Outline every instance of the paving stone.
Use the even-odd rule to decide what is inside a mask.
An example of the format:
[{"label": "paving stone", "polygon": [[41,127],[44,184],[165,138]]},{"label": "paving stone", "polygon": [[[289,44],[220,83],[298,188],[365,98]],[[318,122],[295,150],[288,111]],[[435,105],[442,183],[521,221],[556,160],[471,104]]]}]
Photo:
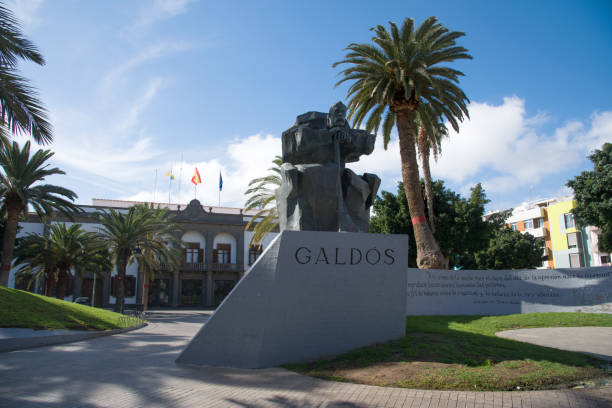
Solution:
[{"label": "paving stone", "polygon": [[222,368],[177,366],[174,362],[178,354],[207,318],[206,314],[194,312],[178,316],[153,319],[148,327],[133,332],[60,346],[53,346],[0,354],[0,407],[33,408],[93,408],[176,407],[180,408],[207,407],[304,408],[316,407],[339,408],[404,407],[408,408],[503,407],[537,408],[556,407],[586,408],[612,406],[612,387],[572,390],[521,392],[457,392],[398,389],[325,381],[304,376],[281,369],[243,370]]}]

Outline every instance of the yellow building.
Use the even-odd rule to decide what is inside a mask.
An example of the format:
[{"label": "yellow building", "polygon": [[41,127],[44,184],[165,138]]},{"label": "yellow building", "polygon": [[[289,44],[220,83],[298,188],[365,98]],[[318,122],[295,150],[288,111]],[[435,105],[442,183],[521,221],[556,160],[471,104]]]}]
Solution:
[{"label": "yellow building", "polygon": [[564,197],[525,203],[514,209],[512,216],[506,220],[508,227],[523,233],[528,233],[536,237],[540,237],[544,239],[543,255],[544,259],[541,268],[571,268],[601,266],[610,264],[610,254],[600,253],[598,247],[598,228],[591,226],[579,226],[571,212],[578,203],[571,197]]}]

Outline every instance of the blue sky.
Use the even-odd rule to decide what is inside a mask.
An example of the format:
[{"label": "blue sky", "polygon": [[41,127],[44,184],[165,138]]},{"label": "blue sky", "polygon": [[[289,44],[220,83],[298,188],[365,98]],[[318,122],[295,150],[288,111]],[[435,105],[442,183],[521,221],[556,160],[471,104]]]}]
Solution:
[{"label": "blue sky", "polygon": [[[280,134],[293,123],[297,115],[310,110],[327,111],[330,105],[345,98],[346,87],[333,88],[339,71],[330,66],[344,56],[343,48],[352,42],[370,42],[372,26],[411,17],[418,22],[433,14],[447,27],[467,33],[460,41],[475,58],[454,65],[466,74],[460,85],[471,100],[471,118],[443,144],[441,158],[433,167],[434,177],[443,179],[449,187],[465,196],[476,182],[483,182],[492,210],[516,206],[523,201],[569,194],[564,182],[591,166],[585,155],[606,141],[612,141],[612,104],[609,74],[612,70],[612,5],[605,1],[424,2],[320,1],[207,1],[203,0],[113,1],[24,0],[7,2],[23,22],[25,32],[39,47],[48,63],[43,67],[23,63],[22,72],[35,84],[50,112],[55,131],[54,162],[68,174],[51,180],[75,190],[81,204],[91,203],[91,197],[167,201],[169,184],[172,202],[188,202],[196,193],[189,181],[197,165],[203,180],[196,197],[206,205],[217,205],[219,171],[223,173],[222,205],[242,206],[248,180],[265,174],[274,155],[280,153]],[[382,178],[382,188],[393,192],[401,174],[396,141],[386,152],[379,145],[373,154],[352,167],[356,170],[376,173]],[[171,166],[177,179],[171,185],[165,176]]]}]

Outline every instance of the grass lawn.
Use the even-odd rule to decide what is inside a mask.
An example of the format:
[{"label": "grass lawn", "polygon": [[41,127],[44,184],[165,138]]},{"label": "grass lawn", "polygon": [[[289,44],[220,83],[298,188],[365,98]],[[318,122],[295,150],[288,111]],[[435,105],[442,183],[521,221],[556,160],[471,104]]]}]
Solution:
[{"label": "grass lawn", "polygon": [[612,326],[612,315],[573,313],[535,313],[500,316],[431,316],[407,317],[407,334],[403,339],[356,350],[333,358],[305,364],[287,365],[288,369],[320,378],[384,386],[428,389],[461,390],[529,390],[567,387],[585,380],[605,378],[612,381],[612,373],[605,362],[579,353],[564,351],[496,337],[494,333],[499,331],[522,328],[553,327]]},{"label": "grass lawn", "polygon": [[105,310],[77,304],[28,292],[0,286],[0,327],[29,328],[38,330],[49,329],[94,330],[104,330],[129,327],[138,324],[134,319],[130,319],[123,315]]}]

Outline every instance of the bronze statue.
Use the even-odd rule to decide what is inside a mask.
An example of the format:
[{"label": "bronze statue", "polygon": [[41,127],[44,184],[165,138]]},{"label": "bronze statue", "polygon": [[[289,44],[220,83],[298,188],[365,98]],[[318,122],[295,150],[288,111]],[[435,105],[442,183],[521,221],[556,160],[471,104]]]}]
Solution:
[{"label": "bronze statue", "polygon": [[283,164],[281,170],[283,182],[276,193],[280,230],[310,230],[367,232],[369,225],[369,211],[381,181],[376,175],[367,173],[359,176],[349,169],[345,169],[345,163],[357,161],[362,154],[369,154],[374,150],[375,136],[363,130],[351,129],[346,119],[347,107],[341,102],[336,102],[327,114],[320,112],[308,112],[298,116],[294,125],[282,134]]}]

